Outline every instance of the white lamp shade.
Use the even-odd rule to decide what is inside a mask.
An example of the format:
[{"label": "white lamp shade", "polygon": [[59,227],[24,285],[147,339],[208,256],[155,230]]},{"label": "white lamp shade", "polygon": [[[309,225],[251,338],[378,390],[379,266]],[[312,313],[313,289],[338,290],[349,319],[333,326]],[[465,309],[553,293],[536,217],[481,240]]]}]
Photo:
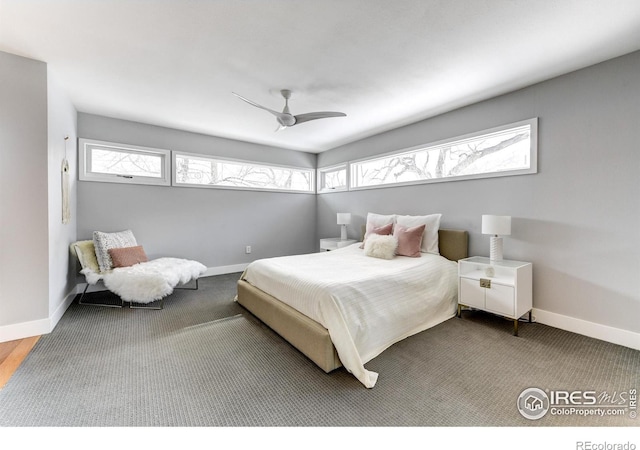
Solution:
[{"label": "white lamp shade", "polygon": [[342,225],[346,225],[350,224],[351,220],[351,214],[349,213],[337,213],[337,224]]},{"label": "white lamp shade", "polygon": [[511,216],[483,215],[482,216],[482,234],[499,235],[511,235]]}]

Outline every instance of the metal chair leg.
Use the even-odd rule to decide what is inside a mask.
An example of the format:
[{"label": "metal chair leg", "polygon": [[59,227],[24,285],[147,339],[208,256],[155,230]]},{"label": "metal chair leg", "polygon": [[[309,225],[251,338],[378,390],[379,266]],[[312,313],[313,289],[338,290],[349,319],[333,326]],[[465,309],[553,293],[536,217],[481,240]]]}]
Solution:
[{"label": "metal chair leg", "polygon": [[[144,309],[159,310],[163,310],[164,298],[146,304],[133,302],[130,302],[129,307],[131,309]],[[152,305],[160,301],[159,306],[133,306],[136,305]]]},{"label": "metal chair leg", "polygon": [[84,298],[87,292],[89,286],[88,282],[83,291],[79,300],[78,299],[78,304],[82,305],[97,306],[110,307],[117,308],[121,308],[124,306],[124,302],[121,297],[120,299],[120,304],[113,304],[103,303],[89,302],[83,301]]},{"label": "metal chair leg", "polygon": [[190,287],[192,288],[186,287],[175,287],[174,290],[176,289],[183,290],[198,290],[199,286],[198,284],[198,280],[196,277],[195,282],[195,287]]}]

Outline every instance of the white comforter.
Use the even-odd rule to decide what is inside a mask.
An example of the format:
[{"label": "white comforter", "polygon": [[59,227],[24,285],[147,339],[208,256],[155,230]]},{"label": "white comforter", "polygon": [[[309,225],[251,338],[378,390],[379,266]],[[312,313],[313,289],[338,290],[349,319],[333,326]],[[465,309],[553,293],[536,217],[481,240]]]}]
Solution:
[{"label": "white comforter", "polygon": [[438,324],[454,316],[457,302],[457,264],[441,256],[423,253],[419,259],[397,256],[390,261],[366,256],[357,243],[347,247],[329,252],[262,259],[249,264],[243,275],[243,279],[323,325],[328,330],[343,366],[368,388],[375,386],[378,374],[364,368],[364,364],[398,341]]}]

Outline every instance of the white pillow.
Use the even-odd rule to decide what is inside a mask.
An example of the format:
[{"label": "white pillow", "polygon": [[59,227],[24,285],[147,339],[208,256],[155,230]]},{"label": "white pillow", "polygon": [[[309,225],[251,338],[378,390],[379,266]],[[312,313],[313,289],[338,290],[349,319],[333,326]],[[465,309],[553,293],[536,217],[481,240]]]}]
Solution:
[{"label": "white pillow", "polygon": [[366,239],[364,246],[364,252],[366,256],[369,256],[389,260],[394,258],[398,243],[398,239],[391,235],[381,235],[373,234]]},{"label": "white pillow", "polygon": [[425,229],[421,245],[421,252],[428,253],[439,254],[439,244],[438,233],[442,214],[433,214],[422,216],[396,215],[396,224],[409,228],[425,224]]},{"label": "white pillow", "polygon": [[366,239],[369,234],[374,228],[378,228],[390,224],[394,224],[396,215],[384,215],[373,213],[368,213],[367,218],[365,234],[364,238]]},{"label": "white pillow", "polygon": [[120,232],[108,233],[97,231],[93,231],[93,239],[97,261],[101,272],[107,271],[113,269],[113,263],[108,251],[109,249],[116,248],[133,247],[138,245],[136,240],[131,230],[126,230]]}]

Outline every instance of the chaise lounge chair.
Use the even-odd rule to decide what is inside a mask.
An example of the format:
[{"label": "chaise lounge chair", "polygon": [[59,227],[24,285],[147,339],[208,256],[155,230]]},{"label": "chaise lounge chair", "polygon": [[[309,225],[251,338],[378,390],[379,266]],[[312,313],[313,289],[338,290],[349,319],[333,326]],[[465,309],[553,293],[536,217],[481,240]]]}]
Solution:
[{"label": "chaise lounge chair", "polygon": [[[71,250],[76,256],[87,284],[79,300],[80,304],[121,307],[128,301],[131,308],[162,309],[165,297],[171,294],[178,285],[184,285],[195,279],[195,289],[198,289],[198,278],[207,270],[204,265],[196,261],[185,259],[166,257],[148,260],[142,246],[138,245],[131,230],[114,233],[94,232],[92,240],[77,241],[71,244]],[[107,289],[117,295],[121,300],[116,304],[85,302],[84,298],[89,286],[95,285],[102,282]],[[160,300],[160,307],[148,306]]]}]

